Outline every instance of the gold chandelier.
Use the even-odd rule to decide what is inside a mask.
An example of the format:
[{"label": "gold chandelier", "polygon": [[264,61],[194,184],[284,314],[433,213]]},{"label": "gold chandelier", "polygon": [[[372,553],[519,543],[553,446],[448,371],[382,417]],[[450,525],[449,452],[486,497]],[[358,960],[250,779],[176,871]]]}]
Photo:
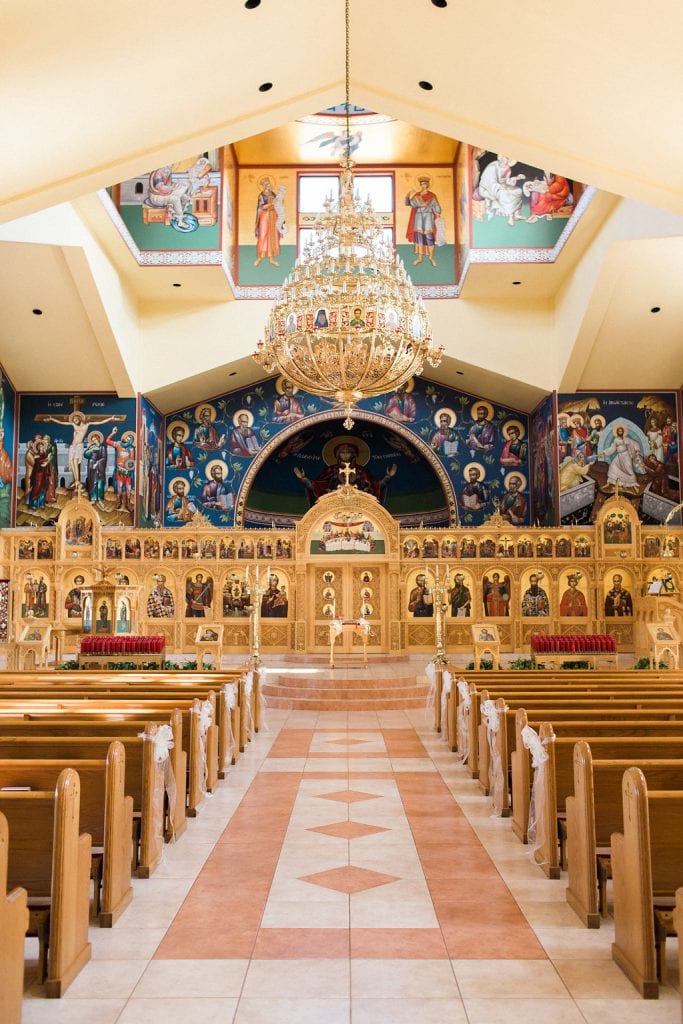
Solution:
[{"label": "gold chandelier", "polygon": [[339,198],[327,197],[323,211],[313,224],[314,238],[304,247],[272,308],[265,328],[265,341],[259,341],[254,357],[267,373],[279,372],[305,392],[332,400],[346,409],[345,429],[352,429],[351,409],[358,401],[392,392],[422,371],[426,360],[434,368],[441,360],[443,347],[433,348],[430,325],[422,299],[416,295],[404,266],[391,243],[385,239],[383,227],[369,200],[362,201],[354,186],[350,142],[349,0],[345,0],[346,125]]}]

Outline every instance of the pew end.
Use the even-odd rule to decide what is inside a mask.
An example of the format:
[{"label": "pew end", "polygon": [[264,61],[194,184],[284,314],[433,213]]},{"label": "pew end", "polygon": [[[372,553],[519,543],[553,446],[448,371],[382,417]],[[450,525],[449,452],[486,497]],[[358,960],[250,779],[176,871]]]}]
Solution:
[{"label": "pew end", "polygon": [[24,968],[24,940],[29,922],[26,889],[19,887],[7,892],[8,861],[10,836],[6,817],[0,812],[0,1019],[7,1024],[20,1024],[23,990]]}]

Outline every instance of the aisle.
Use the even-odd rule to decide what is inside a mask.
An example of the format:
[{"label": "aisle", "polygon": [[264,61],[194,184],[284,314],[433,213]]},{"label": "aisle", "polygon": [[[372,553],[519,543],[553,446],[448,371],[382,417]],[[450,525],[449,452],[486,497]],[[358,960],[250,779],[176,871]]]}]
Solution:
[{"label": "aisle", "polygon": [[27,1000],[23,1022],[122,1024],[350,1024],[545,1022],[559,1024],[679,1021],[678,994],[669,986],[658,1003],[643,1002],[610,959],[611,930],[585,931],[564,902],[564,882],[546,880],[511,834],[509,822],[491,818],[478,789],[426,725],[423,712],[319,713],[270,711],[269,732],[259,735],[177,848],[168,849],[159,873],[151,880],[135,882],[135,901],[111,933],[93,929],[94,958],[60,1003]]}]

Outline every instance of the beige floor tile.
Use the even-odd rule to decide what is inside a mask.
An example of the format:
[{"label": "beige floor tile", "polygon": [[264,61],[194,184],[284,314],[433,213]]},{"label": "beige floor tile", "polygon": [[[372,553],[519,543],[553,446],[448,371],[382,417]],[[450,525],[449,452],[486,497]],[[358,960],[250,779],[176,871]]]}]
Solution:
[{"label": "beige floor tile", "polygon": [[554,964],[571,995],[576,999],[617,999],[621,1000],[640,999],[640,994],[617,965],[610,959],[597,962],[593,958],[581,960],[577,959],[555,959]]},{"label": "beige floor tile", "polygon": [[126,1004],[125,999],[82,999],[71,1001],[41,998],[31,999],[23,998],[21,1024],[96,1024],[116,1024],[122,1011]]},{"label": "beige floor tile", "polygon": [[299,901],[281,901],[268,899],[261,924],[262,928],[349,928],[349,912],[348,897],[344,894],[337,894],[343,897],[344,902],[318,901],[303,900]]},{"label": "beige floor tile", "polygon": [[426,902],[388,900],[384,903],[379,900],[360,906],[352,905],[350,918],[352,928],[439,928],[439,923],[431,903]]},{"label": "beige floor tile", "polygon": [[562,980],[550,962],[538,960],[454,960],[453,967],[461,995],[465,1001],[472,999],[537,998],[549,999],[569,998],[569,994]]},{"label": "beige floor tile", "polygon": [[100,996],[110,999],[126,999],[131,995],[147,966],[145,961],[126,959],[128,960],[91,960],[73,981],[63,998],[70,1000],[84,999],[95,1000]]},{"label": "beige floor tile", "polygon": [[173,998],[217,998],[236,997],[240,995],[248,965],[247,960],[159,960],[151,962],[135,989],[134,995],[136,999]]},{"label": "beige floor tile", "polygon": [[607,960],[612,961],[611,947],[613,940],[613,928],[608,926],[597,929],[586,929],[575,914],[573,922],[565,927],[555,926],[536,926],[535,930],[540,942],[552,960]]},{"label": "beige floor tile", "polygon": [[585,1024],[584,1018],[574,1002],[566,999],[524,999],[499,999],[466,999],[465,1007],[469,1024]]},{"label": "beige floor tile", "polygon": [[191,998],[166,998],[160,997],[144,999],[135,997],[130,998],[116,1024],[228,1024],[232,1021],[238,1002],[237,998],[200,998],[195,996]]},{"label": "beige floor tile", "polygon": [[248,970],[243,991],[243,996],[263,998],[268,997],[303,999],[347,999],[349,992],[349,961],[338,959],[303,959],[282,961],[252,961]]},{"label": "beige floor tile", "polygon": [[467,1024],[467,1019],[463,1005],[459,998],[412,998],[406,997],[401,999],[393,998],[354,998],[352,1003],[353,1015],[353,1024]]},{"label": "beige floor tile", "polygon": [[121,928],[118,923],[111,929],[91,928],[89,934],[92,950],[92,960],[138,959],[147,961],[153,956],[166,931],[164,928]]},{"label": "beige floor tile", "polygon": [[581,999],[576,1002],[587,1024],[680,1024],[681,1018],[680,1000],[676,999],[664,1000],[660,997],[657,1001],[651,1000],[593,999]]},{"label": "beige floor tile", "polygon": [[368,960],[358,959],[351,962],[351,988],[352,998],[399,999],[406,997],[417,999],[428,998],[442,998],[459,999],[458,988],[449,961],[407,960]]},{"label": "beige floor tile", "polygon": [[350,1003],[348,998],[269,998],[243,997],[239,1003],[233,1024],[350,1024]]}]

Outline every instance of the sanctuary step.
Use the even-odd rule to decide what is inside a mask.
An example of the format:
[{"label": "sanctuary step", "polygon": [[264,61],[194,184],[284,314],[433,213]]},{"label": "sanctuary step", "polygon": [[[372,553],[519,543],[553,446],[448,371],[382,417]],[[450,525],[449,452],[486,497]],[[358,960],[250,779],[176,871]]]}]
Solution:
[{"label": "sanctuary step", "polygon": [[305,674],[292,670],[281,672],[269,667],[266,679],[262,685],[262,693],[268,707],[286,709],[311,710],[401,710],[424,707],[428,694],[428,684],[424,676],[416,674],[397,674],[396,670],[376,677],[371,667],[344,665],[334,670],[324,669],[314,669]]}]

